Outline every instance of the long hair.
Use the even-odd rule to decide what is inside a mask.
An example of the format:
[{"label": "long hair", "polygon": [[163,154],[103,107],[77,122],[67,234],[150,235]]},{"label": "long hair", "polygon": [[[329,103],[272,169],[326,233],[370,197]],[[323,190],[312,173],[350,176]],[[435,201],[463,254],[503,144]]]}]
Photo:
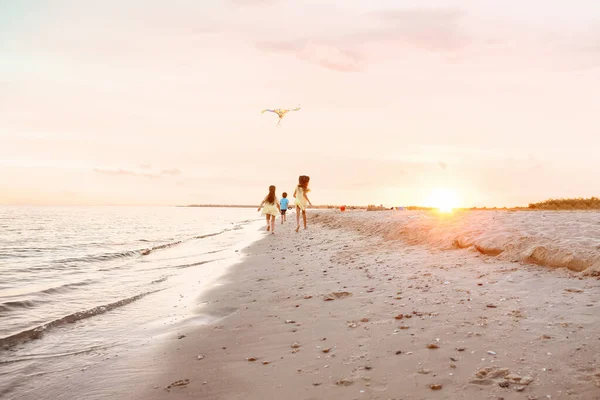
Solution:
[{"label": "long hair", "polygon": [[310,179],[310,177],[305,175],[301,175],[300,177],[299,175],[299,182],[298,187],[301,187],[305,193],[309,191],[308,186]]},{"label": "long hair", "polygon": [[276,187],[273,185],[272,184],[269,188],[269,192],[266,198],[266,202],[272,204],[274,204],[276,195],[275,193],[276,191]]}]

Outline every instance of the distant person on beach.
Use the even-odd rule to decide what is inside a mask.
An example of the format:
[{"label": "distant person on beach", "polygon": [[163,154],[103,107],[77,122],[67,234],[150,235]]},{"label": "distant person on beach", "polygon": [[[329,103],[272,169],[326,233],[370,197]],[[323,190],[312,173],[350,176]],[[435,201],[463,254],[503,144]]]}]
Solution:
[{"label": "distant person on beach", "polygon": [[302,174],[299,178],[299,182],[294,193],[296,209],[296,217],[297,225],[296,232],[298,232],[300,228],[300,211],[302,214],[304,226],[304,229],[307,229],[306,209],[307,205],[313,206],[306,194],[309,192],[308,185],[310,177]]},{"label": "distant person on beach", "polygon": [[266,230],[271,231],[274,235],[275,222],[276,216],[280,213],[278,200],[275,195],[276,187],[272,185],[269,188],[269,192],[262,202],[258,208],[258,212],[262,209],[262,214],[266,216],[266,220],[267,226]]},{"label": "distant person on beach", "polygon": [[281,220],[281,224],[282,224],[287,220],[286,216],[287,208],[288,210],[289,199],[287,199],[287,194],[288,193],[284,192],[282,194],[282,198],[279,203],[280,205]]}]

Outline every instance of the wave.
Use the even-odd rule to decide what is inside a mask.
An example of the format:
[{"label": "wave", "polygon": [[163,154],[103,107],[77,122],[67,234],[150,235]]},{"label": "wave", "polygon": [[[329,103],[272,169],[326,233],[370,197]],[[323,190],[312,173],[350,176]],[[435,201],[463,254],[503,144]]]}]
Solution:
[{"label": "wave", "polygon": [[185,264],[172,267],[170,268],[183,269],[202,265],[216,261],[223,260],[221,259],[215,259],[213,260],[209,260],[193,263],[189,264]]},{"label": "wave", "polygon": [[123,299],[107,304],[99,306],[86,310],[73,313],[31,329],[25,330],[20,332],[0,339],[0,348],[7,349],[16,345],[41,338],[46,331],[53,328],[72,323],[104,313],[126,305],[138,300],[150,294],[158,292],[163,289],[141,293],[131,297]]},{"label": "wave", "polygon": [[105,350],[115,345],[95,345],[97,346],[92,346],[80,350],[51,353],[29,354],[23,357],[14,359],[6,360],[0,360],[0,365],[10,364],[27,361],[49,359],[63,357],[88,353],[99,350]]},{"label": "wave", "polygon": [[150,284],[154,284],[161,283],[167,280],[170,276],[166,275],[167,276],[162,276],[162,277],[157,279],[150,282]]},{"label": "wave", "polygon": [[0,303],[0,312],[4,312],[13,311],[21,309],[31,309],[47,301],[38,296],[44,296],[62,294],[67,293],[80,287],[86,286],[96,281],[90,279],[84,281],[69,283],[54,287],[32,292],[20,294],[18,297],[31,296],[35,296],[39,299],[27,299],[8,301]]},{"label": "wave", "polygon": [[192,239],[202,239],[210,237],[217,236],[230,230],[231,229],[226,229],[219,232],[208,234],[197,236],[192,237]]},{"label": "wave", "polygon": [[86,286],[96,281],[88,278],[88,280],[77,282],[64,284],[59,286],[46,289],[40,291],[37,293],[50,294],[61,294],[72,290],[81,287]]},{"label": "wave", "polygon": [[[226,229],[222,231],[203,235],[195,236],[187,239],[179,240],[146,248],[110,253],[92,255],[81,257],[67,258],[55,261],[56,264],[69,264],[81,262],[94,263],[92,262],[106,261],[121,258],[139,256],[145,256],[150,254],[155,251],[171,248],[191,240],[203,239],[219,235],[227,231]],[[34,267],[28,268],[28,270],[37,269],[44,269],[48,267]],[[142,239],[139,241],[146,241],[148,240]]]},{"label": "wave", "polygon": [[[146,269],[144,271],[168,270],[179,269],[184,269],[196,266],[198,266],[217,261],[223,260],[225,258],[217,258],[219,259],[214,259],[197,262],[188,264],[172,265],[155,267]],[[158,283],[157,281],[153,281],[150,283]]]},{"label": "wave", "polygon": [[340,228],[352,230],[368,236],[378,235],[387,240],[401,240],[410,245],[427,245],[441,249],[471,249],[480,253],[509,261],[518,261],[556,268],[564,268],[587,275],[600,276],[600,213],[575,213],[547,212],[471,211],[457,212],[452,215],[444,215],[433,213],[388,211],[376,213],[370,212],[355,212],[347,213],[319,212],[312,215],[312,220],[330,228]]},{"label": "wave", "polygon": [[225,251],[225,249],[218,249],[220,250],[215,250],[204,253],[202,254],[214,254]]},{"label": "wave", "polygon": [[12,311],[16,309],[30,309],[35,307],[41,303],[40,301],[28,299],[24,299],[22,300],[11,301],[5,302],[0,304],[0,312],[5,312]]}]

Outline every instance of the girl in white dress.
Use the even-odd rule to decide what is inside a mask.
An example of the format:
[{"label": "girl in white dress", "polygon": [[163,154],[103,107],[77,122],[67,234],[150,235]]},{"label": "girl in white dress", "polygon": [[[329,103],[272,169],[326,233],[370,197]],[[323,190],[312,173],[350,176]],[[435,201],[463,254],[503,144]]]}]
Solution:
[{"label": "girl in white dress", "polygon": [[279,201],[275,195],[276,187],[272,185],[269,188],[269,192],[262,202],[258,208],[258,212],[262,209],[262,213],[266,218],[267,227],[267,231],[271,231],[274,235],[275,222],[276,216],[280,214],[279,207]]}]

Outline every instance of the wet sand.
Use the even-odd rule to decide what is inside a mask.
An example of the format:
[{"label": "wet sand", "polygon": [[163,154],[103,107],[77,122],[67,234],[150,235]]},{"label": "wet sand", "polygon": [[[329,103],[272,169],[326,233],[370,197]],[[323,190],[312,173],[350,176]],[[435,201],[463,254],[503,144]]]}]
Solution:
[{"label": "wet sand", "polygon": [[[214,324],[180,327],[183,338],[170,340],[154,357],[155,375],[136,391],[135,398],[146,399],[406,399],[600,399],[600,281],[565,268],[557,269],[485,255],[471,249],[443,250],[430,245],[410,244],[405,240],[385,240],[384,235],[370,231],[358,232],[335,216],[323,219],[312,213],[308,231],[294,232],[291,221],[245,250],[245,261],[233,268],[223,285],[203,295],[200,314],[216,317]],[[367,218],[390,218],[383,213]]]}]

